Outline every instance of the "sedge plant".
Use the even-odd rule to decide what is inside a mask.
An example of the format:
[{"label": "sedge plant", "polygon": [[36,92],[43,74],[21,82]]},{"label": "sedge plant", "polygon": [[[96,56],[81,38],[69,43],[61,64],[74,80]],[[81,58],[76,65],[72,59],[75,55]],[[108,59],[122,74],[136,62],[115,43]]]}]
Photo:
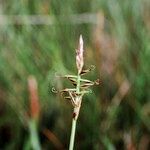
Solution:
[{"label": "sedge plant", "polygon": [[38,89],[37,89],[38,87],[36,79],[34,76],[29,76],[28,80],[28,84],[30,99],[30,116],[27,116],[28,125],[30,136],[30,144],[33,150],[40,150],[42,149],[40,144],[38,132],[38,123],[40,115],[40,105],[38,95]]},{"label": "sedge plant", "polygon": [[[60,76],[66,78],[73,84],[75,88],[66,88],[60,91],[58,92],[61,93],[65,99],[69,99],[71,101],[73,108],[73,114],[72,123],[71,134],[70,139],[69,150],[73,150],[74,146],[75,136],[77,120],[79,115],[80,110],[83,96],[84,94],[89,93],[92,91],[88,89],[93,85],[98,85],[99,83],[99,79],[95,80],[97,81],[92,81],[82,78],[83,75],[89,72],[94,69],[94,66],[92,66],[88,69],[84,70],[83,68],[84,64],[84,59],[83,54],[84,52],[83,43],[84,45],[82,35],[80,35],[79,41],[79,45],[77,50],[76,48],[76,61],[77,71],[77,75],[70,75]],[[58,93],[54,88],[52,91]]]}]

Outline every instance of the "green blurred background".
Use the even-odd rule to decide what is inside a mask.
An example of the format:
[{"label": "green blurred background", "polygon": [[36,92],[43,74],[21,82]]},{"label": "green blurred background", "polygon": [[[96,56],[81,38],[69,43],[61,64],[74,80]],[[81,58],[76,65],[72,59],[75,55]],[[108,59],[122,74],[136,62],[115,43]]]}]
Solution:
[{"label": "green blurred background", "polygon": [[84,52],[85,64],[85,69],[91,65],[95,65],[96,69],[87,76],[88,79],[93,80],[100,78],[102,82],[100,85],[92,88],[92,93],[84,96],[80,115],[78,120],[75,144],[75,149],[79,150],[114,150],[116,149],[121,150],[125,149],[130,150],[150,150],[150,50],[150,0],[56,0],[1,0],[0,3],[0,149],[5,150],[28,150],[32,149],[30,141],[30,130],[27,123],[29,118],[30,106],[30,96],[28,86],[28,78],[31,74],[37,80],[40,111],[40,115],[36,123],[41,146],[43,150],[54,149],[68,149],[71,128],[72,108],[69,102],[65,100],[60,96],[51,92],[52,86],[59,90],[70,86],[66,80],[56,78],[55,74],[77,74],[75,62],[75,50],[78,46],[79,35],[83,34],[85,54]]}]

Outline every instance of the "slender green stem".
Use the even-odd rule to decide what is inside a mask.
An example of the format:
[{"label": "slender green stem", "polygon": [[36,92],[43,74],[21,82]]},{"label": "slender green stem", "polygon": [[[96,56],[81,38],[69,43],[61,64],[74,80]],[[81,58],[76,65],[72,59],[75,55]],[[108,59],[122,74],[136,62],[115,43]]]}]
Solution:
[{"label": "slender green stem", "polygon": [[[76,126],[77,119],[73,117],[72,122],[72,127],[71,132],[70,141],[69,150],[73,150],[75,138]],[[80,80],[81,78],[79,74],[77,77],[77,81],[76,92],[79,93],[80,93]]]},{"label": "slender green stem", "polygon": [[41,150],[40,144],[39,141],[37,128],[36,119],[35,121],[34,119],[30,121],[29,124],[30,137],[31,143],[33,150]]},{"label": "slender green stem", "polygon": [[72,125],[71,134],[70,141],[69,150],[73,150],[74,144],[75,135],[76,129],[76,122],[78,121],[73,118],[72,121]]}]

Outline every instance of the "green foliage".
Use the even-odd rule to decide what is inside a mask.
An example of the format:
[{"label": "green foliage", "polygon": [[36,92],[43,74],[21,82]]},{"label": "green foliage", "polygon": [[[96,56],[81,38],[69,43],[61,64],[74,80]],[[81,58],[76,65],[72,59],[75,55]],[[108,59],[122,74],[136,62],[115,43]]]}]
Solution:
[{"label": "green foliage", "polygon": [[[0,24],[0,120],[0,149],[30,149],[29,138],[30,134],[25,119],[30,110],[29,105],[29,95],[27,83],[27,79],[29,75],[34,75],[38,83],[38,93],[40,102],[41,112],[38,131],[40,142],[43,148],[48,149],[58,149],[59,145],[51,139],[49,141],[43,132],[44,127],[48,129],[60,140],[64,148],[68,148],[69,136],[71,124],[71,108],[68,101],[64,101],[62,97],[54,95],[50,89],[54,86],[59,89],[67,88],[66,82],[55,78],[55,73],[62,74],[77,74],[75,63],[75,50],[77,46],[79,35],[83,34],[85,53],[85,66],[96,65],[95,73],[91,73],[88,78],[92,80],[100,76],[102,83],[99,87],[94,87],[92,93],[84,97],[78,123],[75,149],[119,149],[126,149],[130,144],[139,149],[144,145],[148,147],[149,143],[145,139],[150,139],[150,91],[150,70],[150,28],[149,23],[150,17],[149,13],[150,7],[150,2],[147,0],[92,0],[75,0],[71,1],[57,0],[41,0],[3,0],[1,1],[3,15],[48,15],[54,17],[52,25],[28,25],[16,23],[4,24]],[[89,23],[80,22],[80,19],[74,19],[75,15],[79,15],[83,13],[89,15],[90,13],[99,14],[104,17],[104,27],[95,24],[98,18],[95,18],[94,23]],[[124,81],[127,81],[122,90],[119,90]],[[70,16],[74,16],[71,21]],[[100,16],[101,21],[103,20]]]}]

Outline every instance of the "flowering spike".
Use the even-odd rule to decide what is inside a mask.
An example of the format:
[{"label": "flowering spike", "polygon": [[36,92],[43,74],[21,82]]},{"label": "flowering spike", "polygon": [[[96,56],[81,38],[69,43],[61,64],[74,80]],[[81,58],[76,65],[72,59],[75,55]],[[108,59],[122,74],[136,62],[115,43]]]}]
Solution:
[{"label": "flowering spike", "polygon": [[34,76],[29,76],[28,79],[28,86],[30,98],[30,114],[32,118],[32,119],[36,119],[34,118],[38,119],[40,111],[40,107],[38,93],[38,89],[37,89],[38,87],[36,79]]},{"label": "flowering spike", "polygon": [[58,93],[58,92],[66,99],[70,100],[73,106],[73,116],[72,125],[70,141],[69,150],[72,150],[74,145],[74,141],[76,126],[76,122],[78,118],[82,101],[82,97],[87,93],[91,93],[92,91],[88,88],[94,85],[98,85],[100,82],[99,80],[93,81],[95,82],[85,79],[81,78],[81,75],[83,75],[91,71],[96,67],[92,66],[89,69],[83,70],[84,62],[83,54],[84,50],[83,46],[84,44],[83,40],[82,35],[80,35],[79,40],[79,45],[77,50],[76,51],[76,64],[78,72],[78,74],[76,75],[71,75],[59,76],[56,74],[57,77],[62,77],[67,79],[76,87],[74,88],[66,88],[60,91],[56,91],[55,89],[52,90],[53,92]]},{"label": "flowering spike", "polygon": [[83,52],[83,39],[81,34],[79,40],[80,48]]},{"label": "flowering spike", "polygon": [[78,74],[80,74],[82,70],[84,64],[83,53],[84,52],[83,45],[83,40],[82,35],[80,35],[79,42],[79,46],[77,50],[76,51],[76,63],[78,71]]}]

